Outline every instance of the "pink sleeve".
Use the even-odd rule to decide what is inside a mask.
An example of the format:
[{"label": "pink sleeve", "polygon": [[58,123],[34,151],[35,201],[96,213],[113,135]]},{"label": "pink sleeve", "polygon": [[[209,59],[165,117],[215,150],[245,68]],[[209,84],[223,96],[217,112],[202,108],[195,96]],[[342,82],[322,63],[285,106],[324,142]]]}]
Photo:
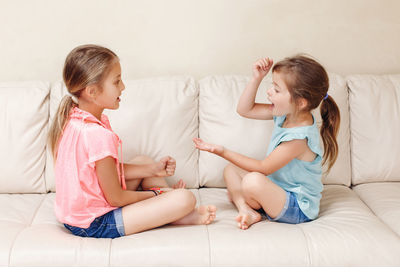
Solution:
[{"label": "pink sleeve", "polygon": [[110,156],[118,160],[118,140],[115,134],[99,125],[94,125],[86,128],[85,131],[85,141],[87,149],[89,163],[93,163],[93,164],[97,161]]}]

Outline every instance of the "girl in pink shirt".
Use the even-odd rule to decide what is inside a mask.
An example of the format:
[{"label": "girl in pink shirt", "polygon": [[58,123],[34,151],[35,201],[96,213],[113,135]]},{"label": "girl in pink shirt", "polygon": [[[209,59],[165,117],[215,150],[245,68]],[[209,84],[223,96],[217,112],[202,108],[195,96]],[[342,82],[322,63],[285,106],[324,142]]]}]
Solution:
[{"label": "girl in pink shirt", "polygon": [[[125,87],[121,79],[121,69],[118,56],[107,48],[94,45],[84,45],[76,48],[70,52],[66,59],[63,72],[63,77],[69,93],[61,102],[51,127],[49,138],[55,161],[56,191],[55,212],[57,217],[73,234],[86,237],[104,237],[113,238],[143,231],[167,224],[209,224],[215,219],[216,207],[212,205],[195,207],[196,199],[192,193],[184,188],[185,183],[181,180],[171,189],[163,178],[174,174],[176,164],[174,158],[167,156],[156,162],[145,156],[140,156],[133,159],[130,164],[119,163],[118,150],[122,145],[121,140],[113,131],[106,115],[102,114],[104,109],[118,109],[121,95]],[[137,191],[140,184],[144,191]]]}]

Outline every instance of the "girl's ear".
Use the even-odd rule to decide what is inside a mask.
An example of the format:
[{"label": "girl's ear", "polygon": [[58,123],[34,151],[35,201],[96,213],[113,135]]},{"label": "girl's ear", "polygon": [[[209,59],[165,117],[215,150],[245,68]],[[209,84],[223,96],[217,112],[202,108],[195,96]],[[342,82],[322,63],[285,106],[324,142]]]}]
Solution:
[{"label": "girl's ear", "polygon": [[83,88],[83,92],[88,98],[93,99],[96,97],[97,93],[97,87],[94,85],[88,85],[90,86],[86,86],[84,90]]},{"label": "girl's ear", "polygon": [[299,110],[303,110],[307,108],[308,106],[308,101],[304,98],[299,98],[297,104],[298,102],[298,106]]}]

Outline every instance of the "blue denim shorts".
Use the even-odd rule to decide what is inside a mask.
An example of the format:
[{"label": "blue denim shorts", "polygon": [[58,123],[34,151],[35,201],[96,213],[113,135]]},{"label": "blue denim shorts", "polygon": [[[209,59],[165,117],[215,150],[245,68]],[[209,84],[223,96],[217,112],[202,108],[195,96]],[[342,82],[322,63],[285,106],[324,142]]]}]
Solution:
[{"label": "blue denim shorts", "polygon": [[264,215],[268,220],[273,221],[286,223],[293,224],[297,224],[305,222],[311,221],[302,211],[299,206],[296,199],[295,195],[291,192],[286,192],[286,201],[284,207],[280,213],[276,218],[271,218],[262,208],[261,211],[262,215]]},{"label": "blue denim shorts", "polygon": [[111,211],[103,215],[96,218],[91,224],[88,228],[82,228],[73,226],[66,224],[63,225],[72,232],[72,234],[83,237],[106,238],[113,238],[120,237],[125,235],[125,233],[122,215],[122,211],[121,207]]}]

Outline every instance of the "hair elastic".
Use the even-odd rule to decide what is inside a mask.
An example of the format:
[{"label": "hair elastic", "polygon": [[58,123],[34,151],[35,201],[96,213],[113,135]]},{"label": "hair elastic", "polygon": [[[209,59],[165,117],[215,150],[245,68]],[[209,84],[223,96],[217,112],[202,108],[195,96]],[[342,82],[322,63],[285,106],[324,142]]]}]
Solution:
[{"label": "hair elastic", "polygon": [[328,92],[324,98],[322,99],[325,100],[328,98],[328,95],[329,97]]},{"label": "hair elastic", "polygon": [[71,96],[72,101],[76,104],[78,104],[78,99],[75,95],[71,94],[68,90],[67,93],[67,94],[70,98]]}]

